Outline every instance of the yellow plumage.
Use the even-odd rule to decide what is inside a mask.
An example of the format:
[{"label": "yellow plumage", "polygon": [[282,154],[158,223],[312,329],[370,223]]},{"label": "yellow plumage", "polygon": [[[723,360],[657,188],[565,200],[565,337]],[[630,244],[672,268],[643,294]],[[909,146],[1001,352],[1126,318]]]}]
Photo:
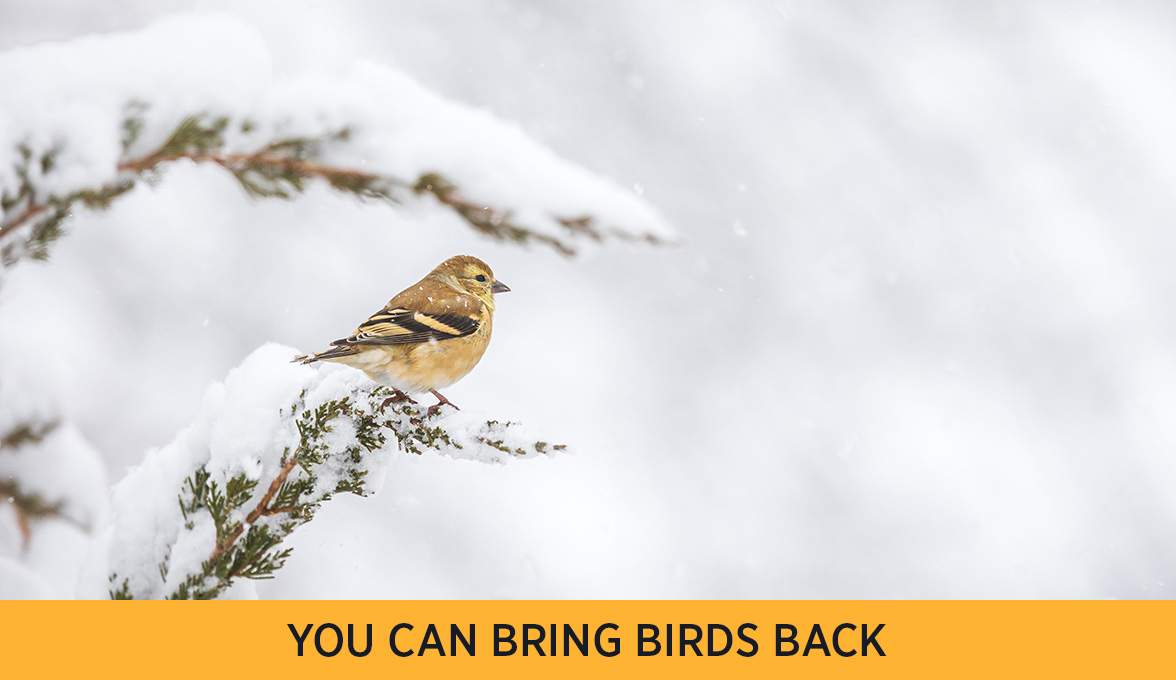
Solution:
[{"label": "yellow plumage", "polygon": [[295,359],[302,362],[333,361],[363,370],[370,378],[398,392],[390,401],[408,397],[405,392],[432,392],[440,401],[428,410],[433,414],[443,404],[451,404],[438,390],[451,385],[471,371],[484,354],[491,337],[495,293],[510,291],[508,287],[496,281],[490,268],[478,258],[463,255],[448,258],[420,281],[392,298],[385,307],[361,324],[350,336],[333,342],[334,348]]}]

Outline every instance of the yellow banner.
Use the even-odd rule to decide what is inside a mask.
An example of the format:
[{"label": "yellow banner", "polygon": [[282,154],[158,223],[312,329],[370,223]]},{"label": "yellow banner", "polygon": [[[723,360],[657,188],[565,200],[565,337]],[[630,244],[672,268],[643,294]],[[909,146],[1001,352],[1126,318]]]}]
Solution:
[{"label": "yellow banner", "polygon": [[660,601],[299,601],[289,602],[0,602],[0,656],[6,677],[86,677],[116,673],[121,677],[278,677],[284,672],[325,677],[454,676],[475,673],[480,677],[593,677],[622,673],[707,677],[730,674],[734,677],[953,677],[1108,675],[1171,673],[1171,647],[1176,628],[1176,605],[1170,602]]}]

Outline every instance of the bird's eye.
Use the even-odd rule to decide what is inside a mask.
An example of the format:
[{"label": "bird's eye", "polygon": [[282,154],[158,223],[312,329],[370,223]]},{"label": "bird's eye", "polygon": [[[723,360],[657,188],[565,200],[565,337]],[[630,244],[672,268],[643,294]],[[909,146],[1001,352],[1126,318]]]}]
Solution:
[{"label": "bird's eye", "polygon": [[475,279],[479,282],[486,282],[488,278],[484,275],[480,274],[475,277]]}]

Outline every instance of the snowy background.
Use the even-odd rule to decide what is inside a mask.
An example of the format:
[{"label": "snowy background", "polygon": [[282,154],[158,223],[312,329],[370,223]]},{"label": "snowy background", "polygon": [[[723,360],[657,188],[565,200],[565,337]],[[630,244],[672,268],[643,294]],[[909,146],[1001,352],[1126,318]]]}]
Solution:
[{"label": "snowy background", "polygon": [[[250,29],[276,78],[344,73],[358,59],[393,66],[442,95],[518,123],[535,140],[651,202],[684,237],[677,247],[605,244],[575,258],[486,241],[445,211],[368,205],[318,189],[292,203],[252,201],[225,175],[194,166],[172,167],[157,188],[142,186],[105,213],[78,215],[46,264],[21,262],[0,286],[1,397],[59,413],[69,424],[47,448],[93,448],[101,467],[59,466],[59,480],[79,479],[79,497],[115,481],[192,421],[207,388],[267,341],[313,350],[336,338],[450,254],[478,254],[514,292],[500,297],[493,344],[475,372],[445,393],[464,408],[538,427],[577,454],[495,466],[436,456],[397,456],[378,497],[334,499],[289,541],[295,552],[276,579],[255,584],[264,598],[807,598],[1172,597],[1176,526],[1176,204],[1176,9],[1164,2],[1072,3],[560,2],[70,2],[1,0],[0,50],[138,28],[176,12],[226,13]],[[68,522],[42,521],[24,549],[9,515],[0,514],[0,577],[14,593],[71,596],[90,549],[87,535]],[[101,515],[102,494],[82,504]]]}]

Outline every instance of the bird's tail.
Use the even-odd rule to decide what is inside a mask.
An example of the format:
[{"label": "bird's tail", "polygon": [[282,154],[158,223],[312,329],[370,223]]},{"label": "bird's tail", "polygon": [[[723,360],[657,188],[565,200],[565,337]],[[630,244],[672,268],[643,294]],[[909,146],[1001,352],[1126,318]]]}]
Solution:
[{"label": "bird's tail", "polygon": [[329,349],[322,352],[315,353],[308,355],[298,355],[292,359],[292,363],[310,364],[319,361],[337,359],[354,353],[353,348],[346,346],[341,346]]}]

